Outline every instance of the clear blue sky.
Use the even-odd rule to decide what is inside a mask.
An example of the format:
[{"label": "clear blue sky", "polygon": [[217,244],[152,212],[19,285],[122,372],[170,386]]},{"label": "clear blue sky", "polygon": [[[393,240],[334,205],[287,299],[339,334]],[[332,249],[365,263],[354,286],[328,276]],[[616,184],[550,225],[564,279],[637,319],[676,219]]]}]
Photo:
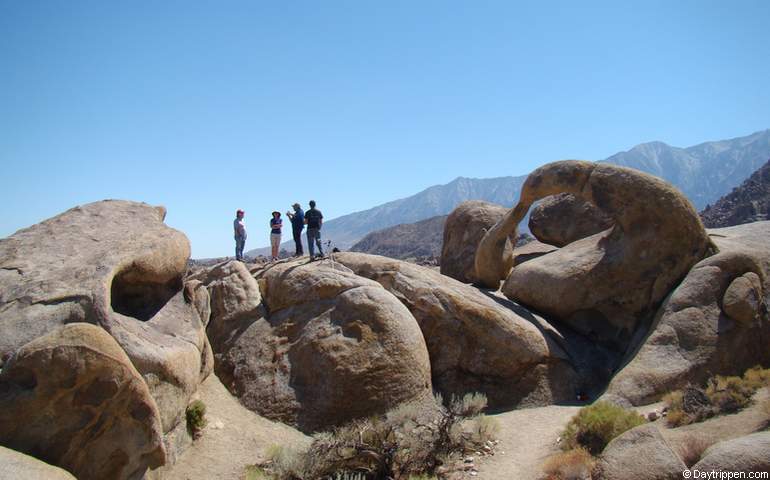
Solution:
[{"label": "clear blue sky", "polygon": [[408,195],[459,176],[484,177],[525,174],[540,164],[563,158],[601,159],[645,141],[659,140],[678,146],[745,135],[770,126],[770,1],[637,1],[633,2],[395,1],[48,1],[0,0],[0,159],[3,175],[0,196],[0,238],[78,204],[109,198],[123,198],[167,206],[167,223],[190,236],[194,257],[233,255],[231,223],[236,208],[245,208],[250,237],[247,249],[267,245],[269,211],[314,198],[328,219]]}]

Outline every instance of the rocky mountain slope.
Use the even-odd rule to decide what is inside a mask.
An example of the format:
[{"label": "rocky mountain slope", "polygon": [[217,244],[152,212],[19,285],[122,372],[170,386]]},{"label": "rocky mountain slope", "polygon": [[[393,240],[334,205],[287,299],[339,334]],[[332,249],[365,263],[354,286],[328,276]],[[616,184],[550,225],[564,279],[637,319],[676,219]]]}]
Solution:
[{"label": "rocky mountain slope", "polygon": [[402,224],[369,233],[361,240],[351,247],[351,251],[387,256],[392,258],[403,259],[426,257],[439,257],[441,253],[443,231],[447,215],[434,217],[414,223]]},{"label": "rocky mountain slope", "polygon": [[767,220],[770,212],[770,159],[764,165],[730,193],[720,199],[712,206],[707,206],[700,214],[706,226],[712,228],[718,228],[748,223],[756,221]]},{"label": "rocky mountain slope", "polygon": [[[759,168],[770,156],[770,130],[764,130],[744,137],[708,142],[685,148],[670,146],[662,142],[652,142],[641,144],[627,151],[618,153],[602,161],[618,165],[634,168],[667,180],[679,189],[700,209],[720,198]],[[436,216],[449,214],[460,202],[467,200],[482,200],[510,207],[518,200],[519,193],[526,176],[508,177],[477,179],[460,177],[447,184],[434,186],[412,196],[330,220],[324,224],[325,239],[331,239],[339,248],[346,249],[371,232],[395,225],[415,222]],[[264,249],[247,252],[252,256],[263,252]]]}]

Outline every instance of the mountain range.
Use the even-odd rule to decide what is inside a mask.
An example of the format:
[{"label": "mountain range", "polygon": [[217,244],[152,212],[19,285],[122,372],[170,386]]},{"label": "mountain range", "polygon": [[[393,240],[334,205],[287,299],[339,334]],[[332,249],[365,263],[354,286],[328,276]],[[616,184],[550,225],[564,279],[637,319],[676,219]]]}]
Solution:
[{"label": "mountain range", "polygon": [[[686,148],[674,147],[658,141],[640,144],[627,151],[621,152],[601,161],[637,169],[661,177],[678,187],[693,203],[698,210],[715,201],[730,191],[763,165],[770,156],[770,130],[764,130],[744,137],[703,143]],[[472,199],[483,200],[511,207],[518,201],[520,189],[527,175],[481,179],[460,177],[447,184],[432,186],[412,196],[393,201],[362,211],[352,213],[324,222],[324,239],[331,239],[338,248],[347,249],[370,232],[400,224],[411,223],[450,213],[461,202]],[[270,249],[250,250],[249,255],[263,254]]]}]

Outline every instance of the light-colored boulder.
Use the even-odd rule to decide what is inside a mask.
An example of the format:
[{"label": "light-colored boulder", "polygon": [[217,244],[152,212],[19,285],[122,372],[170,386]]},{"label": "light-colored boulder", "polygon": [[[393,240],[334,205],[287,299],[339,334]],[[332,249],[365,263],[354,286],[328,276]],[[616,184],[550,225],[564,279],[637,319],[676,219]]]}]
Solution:
[{"label": "light-colored boulder", "polygon": [[80,479],[139,479],[148,468],[154,468],[166,463],[159,410],[146,384],[121,347],[100,327],[82,323],[72,323],[59,328],[24,345],[8,361],[0,374],[0,443],[72,472]]},{"label": "light-colored boulder", "polygon": [[[445,222],[440,267],[440,273],[466,283],[474,283],[477,279],[475,275],[474,260],[477,247],[487,230],[496,224],[504,216],[508,209],[499,205],[483,201],[473,200],[461,203],[450,213]],[[503,240],[504,245],[502,262],[507,264],[510,269],[512,247],[515,243],[515,236]]]},{"label": "light-colored boulder", "polygon": [[0,446],[0,479],[5,480],[78,480],[65,470],[45,463],[35,458],[13,450]]},{"label": "light-colored boulder", "polygon": [[[507,297],[565,323],[587,336],[624,351],[641,320],[648,317],[694,264],[705,257],[711,245],[697,213],[687,199],[671,185],[660,179],[632,169],[606,164],[576,161],[563,161],[549,164],[534,171],[525,181],[519,203],[483,237],[476,254],[476,272],[483,285],[496,288],[500,280],[507,279],[501,289]],[[501,241],[515,233],[518,224],[535,201],[564,191],[595,205],[614,220],[612,229],[571,243],[549,254],[524,262],[509,272],[505,265]]]},{"label": "light-colored boulder", "polygon": [[[648,332],[639,332],[622,368],[608,386],[607,393],[625,398],[637,405],[657,400],[665,393],[683,387],[689,383],[700,384],[714,374],[740,374],[753,365],[770,363],[770,351],[767,347],[770,330],[766,307],[767,287],[767,269],[770,262],[770,222],[759,222],[729,228],[709,230],[721,252],[699,262],[666,300],[658,311]],[[738,280],[745,279],[751,286],[747,291],[760,297],[758,312],[752,320],[731,318],[722,307],[723,299]],[[762,290],[756,293],[757,283]]]},{"label": "light-colored boulder", "polygon": [[576,198],[573,194],[564,193],[547,197],[532,208],[528,224],[530,230],[533,236],[544,243],[560,247],[603,231],[611,227],[613,222],[610,218],[590,202]]},{"label": "light-colored boulder", "polygon": [[100,325],[116,339],[147,382],[160,410],[165,431],[170,431],[180,420],[190,397],[207,372],[206,359],[205,314],[206,292],[192,287],[184,293],[183,278],[186,272],[190,249],[186,235],[163,224],[165,209],[136,202],[109,200],[80,206],[0,240],[0,346],[0,357],[5,358],[26,343],[66,323],[83,322]]},{"label": "light-colored boulder", "polygon": [[345,265],[358,275],[377,281],[400,300],[411,312],[417,320],[424,336],[430,356],[434,387],[446,396],[463,394],[476,391],[486,394],[492,408],[521,405],[539,405],[574,399],[575,393],[584,388],[562,347],[565,343],[561,336],[542,319],[509,301],[447,277],[430,269],[390,258],[359,253],[344,252],[334,255],[335,261]]},{"label": "light-colored boulder", "polygon": [[[236,266],[220,269],[219,278],[211,278],[212,315],[209,328],[216,361],[215,371],[224,385],[248,408],[268,418],[293,424],[304,431],[327,429],[361,417],[382,413],[404,402],[431,398],[429,358],[416,320],[400,302],[377,283],[357,276],[341,265],[323,261],[309,263],[306,258],[274,264],[258,272],[260,289]],[[217,308],[223,304],[233,305],[231,309]]]},{"label": "light-colored boulder", "polygon": [[702,472],[718,471],[729,472],[770,472],[770,431],[763,431],[734,439],[721,442],[709,447],[703,454],[700,461],[693,466],[693,470],[698,470]]},{"label": "light-colored boulder", "polygon": [[649,424],[631,429],[612,440],[601,453],[598,467],[601,473],[599,478],[603,480],[680,480],[686,465],[663,437],[655,425]]},{"label": "light-colored boulder", "polygon": [[722,302],[722,307],[725,313],[732,319],[745,324],[750,324],[761,314],[761,308],[763,304],[761,280],[757,274],[753,272],[748,272],[743,275],[733,280],[725,292]]}]

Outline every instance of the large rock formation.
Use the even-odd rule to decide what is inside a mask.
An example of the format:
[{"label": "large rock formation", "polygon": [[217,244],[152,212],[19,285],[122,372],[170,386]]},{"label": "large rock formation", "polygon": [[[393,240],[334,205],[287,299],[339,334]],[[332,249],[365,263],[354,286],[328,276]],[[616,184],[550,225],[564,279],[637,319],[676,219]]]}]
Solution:
[{"label": "large rock formation", "polygon": [[233,263],[215,268],[209,275],[201,275],[201,280],[208,284],[211,292],[212,318],[209,327],[215,354],[217,375],[233,394],[247,407],[269,418],[291,423],[307,432],[336,426],[355,418],[382,413],[404,402],[429,398],[431,393],[429,360],[424,341],[414,318],[400,302],[377,283],[357,276],[341,265],[300,259],[272,265],[258,272],[259,284],[252,278],[241,264]]},{"label": "large rock formation", "polygon": [[703,454],[700,461],[691,468],[703,472],[718,471],[738,473],[742,472],[747,474],[751,472],[770,472],[770,431],[764,431],[718,443],[708,448]]},{"label": "large rock formation", "polygon": [[574,399],[575,393],[584,388],[573,367],[568,353],[562,348],[566,343],[559,333],[549,326],[542,319],[513,303],[447,277],[427,268],[388,258],[356,253],[342,253],[334,256],[335,261],[341,263],[359,275],[377,281],[400,300],[413,314],[420,326],[430,355],[434,387],[447,396],[477,391],[486,394],[492,408],[551,403]]},{"label": "large rock formation", "polygon": [[603,231],[612,226],[612,220],[594,205],[571,194],[565,193],[547,197],[536,205],[530,214],[528,225],[533,236],[544,243],[560,247],[581,239]]},{"label": "large rock formation", "polygon": [[[504,207],[483,201],[465,201],[455,208],[446,219],[444,230],[440,264],[440,273],[466,283],[473,283],[477,281],[474,266],[474,259],[477,247],[482,238],[489,229],[502,219],[508,209]],[[502,261],[509,270],[512,264],[511,253],[516,238],[513,234],[510,239],[506,237],[502,241]]]},{"label": "large rock formation", "polygon": [[759,222],[729,228],[709,230],[720,252],[696,264],[679,286],[669,296],[659,310],[648,333],[641,331],[634,343],[638,346],[629,352],[624,366],[613,379],[606,394],[625,398],[636,405],[656,400],[666,392],[682,387],[689,383],[700,383],[713,374],[740,374],[746,369],[756,364],[770,364],[770,351],[767,347],[770,336],[770,324],[767,313],[768,289],[768,273],[770,269],[770,222]]},{"label": "large rock formation", "polygon": [[642,480],[676,480],[681,479],[682,472],[686,469],[686,465],[674,450],[663,437],[655,425],[643,425],[625,432],[611,441],[601,454],[598,468],[601,472],[600,478],[604,480],[624,480],[632,478]]},{"label": "large rock formation", "polygon": [[28,453],[49,463],[63,467],[82,480],[112,478],[141,478],[147,470],[164,464],[165,456],[159,411],[147,385],[115,340],[100,327],[81,323],[73,323],[53,330],[21,347],[4,366],[0,375],[0,443],[16,450]]},{"label": "large rock formation", "polygon": [[[159,407],[165,431],[170,431],[179,421],[189,398],[206,372],[206,358],[205,315],[199,311],[207,302],[205,289],[188,289],[188,299],[183,293],[183,282],[190,250],[185,234],[164,225],[165,209],[134,202],[109,200],[80,206],[0,240],[0,347],[0,357],[5,358],[26,343],[66,323],[85,322],[101,325],[117,340],[146,381]],[[193,299],[189,294],[204,296]]]},{"label": "large rock formation", "polygon": [[[496,288],[501,280],[506,279],[502,289],[507,297],[567,323],[581,333],[624,350],[642,319],[652,314],[667,294],[710,249],[710,241],[693,207],[682,194],[662,180],[634,170],[610,165],[576,161],[563,161],[546,165],[534,171],[525,182],[519,204],[484,235],[476,253],[475,262],[476,274],[484,285]],[[592,203],[614,220],[613,229],[574,242],[554,252],[525,262],[510,271],[506,261],[505,244],[534,202],[545,197],[565,192]]]},{"label": "large rock formation", "polygon": [[[204,331],[210,310],[208,292],[198,283],[184,283],[190,249],[186,235],[164,225],[165,209],[134,202],[109,200],[80,206],[0,240],[0,349],[0,359],[4,363],[23,346],[67,324],[83,322],[100,326],[120,345],[151,394],[160,417],[164,439],[171,454],[165,459],[173,461],[175,452],[184,442],[184,410],[199,384],[213,369],[213,356]],[[137,453],[146,455],[145,446],[135,438],[125,438],[125,451],[106,463],[104,468],[125,463],[123,453],[128,456],[127,465],[116,478],[127,478],[139,464],[132,460]],[[144,462],[151,466],[162,460],[155,459]],[[49,432],[36,431],[40,436]]]}]

